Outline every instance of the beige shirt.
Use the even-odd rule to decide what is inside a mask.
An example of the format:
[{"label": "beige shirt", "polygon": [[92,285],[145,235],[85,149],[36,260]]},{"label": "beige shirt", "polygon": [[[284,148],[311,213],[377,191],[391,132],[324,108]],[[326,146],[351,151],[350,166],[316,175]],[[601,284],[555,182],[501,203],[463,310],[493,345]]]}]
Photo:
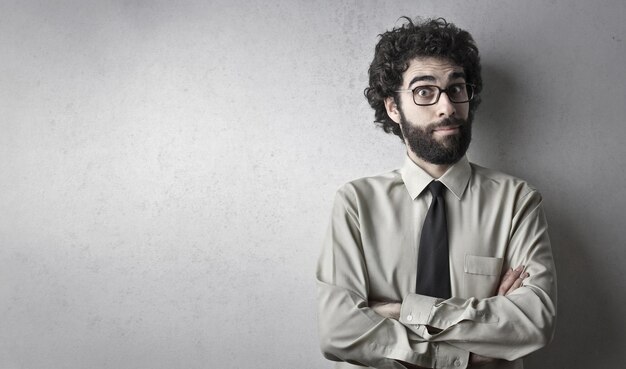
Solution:
[{"label": "beige shirt", "polygon": [[[317,268],[319,334],[324,357],[339,362],[336,368],[355,368],[359,365],[380,368],[404,368],[397,360],[432,368],[467,368],[470,352],[500,360],[483,368],[522,368],[521,358],[547,344],[552,339],[556,310],[556,275],[540,194],[522,180],[472,164],[465,157],[452,167],[439,179],[446,187],[445,195],[448,229],[452,298],[445,300],[415,294],[417,258],[421,228],[431,200],[431,193],[424,190],[433,179],[408,158],[402,168],[383,175],[355,180],[341,187],[337,192],[328,229]],[[523,286],[506,296],[494,296],[502,275],[507,269],[523,265],[531,276],[524,280]],[[402,302],[400,321],[381,317],[368,307],[368,300]],[[429,334],[425,326],[441,329],[438,334]]]}]

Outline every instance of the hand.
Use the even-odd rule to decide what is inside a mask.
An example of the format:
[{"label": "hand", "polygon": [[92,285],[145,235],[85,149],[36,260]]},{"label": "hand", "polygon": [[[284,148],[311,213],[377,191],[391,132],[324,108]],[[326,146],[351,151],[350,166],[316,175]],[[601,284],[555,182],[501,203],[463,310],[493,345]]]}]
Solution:
[{"label": "hand", "polygon": [[378,314],[386,318],[394,319],[398,321],[400,317],[401,303],[391,302],[370,301],[369,304],[370,308],[374,310]]},{"label": "hand", "polygon": [[472,353],[470,353],[469,359],[469,363],[468,367],[470,368],[479,367],[493,362],[497,360],[497,359],[492,358],[479,355]]},{"label": "hand", "polygon": [[508,295],[516,289],[520,287],[524,279],[530,275],[524,271],[524,266],[522,265],[514,269],[510,268],[505,274],[502,278],[500,285],[497,291],[497,295],[502,296]]},{"label": "hand", "polygon": [[[524,267],[523,265],[514,269],[510,268],[503,276],[497,291],[497,295],[504,296],[509,294],[521,286],[523,280],[530,275],[524,271]],[[470,353],[469,362],[469,367],[479,367],[498,360],[493,358],[492,358]]]}]

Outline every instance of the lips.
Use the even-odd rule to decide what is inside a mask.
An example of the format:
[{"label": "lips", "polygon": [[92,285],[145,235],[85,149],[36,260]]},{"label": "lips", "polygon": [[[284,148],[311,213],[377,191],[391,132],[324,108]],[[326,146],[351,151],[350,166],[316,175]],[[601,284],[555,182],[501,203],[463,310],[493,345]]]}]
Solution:
[{"label": "lips", "polygon": [[433,133],[446,136],[447,135],[451,135],[458,134],[460,131],[460,125],[449,125],[451,126],[446,126],[435,128],[433,131]]},{"label": "lips", "polygon": [[453,117],[448,118],[431,125],[430,131],[433,133],[437,132],[440,134],[451,134],[458,133],[465,122],[461,119]]},{"label": "lips", "polygon": [[440,127],[433,130],[435,131],[448,131],[459,130],[457,129],[461,126],[459,125],[451,125],[453,126],[448,126]]}]

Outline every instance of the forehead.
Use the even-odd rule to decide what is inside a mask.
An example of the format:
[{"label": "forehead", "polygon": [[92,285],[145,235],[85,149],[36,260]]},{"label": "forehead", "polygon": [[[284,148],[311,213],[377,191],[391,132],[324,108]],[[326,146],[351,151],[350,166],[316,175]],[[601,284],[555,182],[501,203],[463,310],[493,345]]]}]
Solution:
[{"label": "forehead", "polygon": [[463,68],[449,60],[431,57],[419,57],[411,60],[407,69],[403,74],[403,85],[406,87],[414,80],[420,77],[433,77],[425,79],[435,82],[445,82],[454,76],[457,76],[461,73],[463,73]]}]

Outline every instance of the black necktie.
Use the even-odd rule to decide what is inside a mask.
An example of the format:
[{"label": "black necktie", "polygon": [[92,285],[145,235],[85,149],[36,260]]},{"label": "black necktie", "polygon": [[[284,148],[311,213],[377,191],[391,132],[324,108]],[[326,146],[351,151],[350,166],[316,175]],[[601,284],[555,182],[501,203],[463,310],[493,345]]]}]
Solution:
[{"label": "black necktie", "polygon": [[445,203],[443,195],[444,185],[440,182],[436,181],[432,181],[428,187],[432,195],[432,201],[424,222],[422,229],[418,256],[417,277],[417,282],[416,293],[446,299],[451,297],[447,225],[445,209]]}]

